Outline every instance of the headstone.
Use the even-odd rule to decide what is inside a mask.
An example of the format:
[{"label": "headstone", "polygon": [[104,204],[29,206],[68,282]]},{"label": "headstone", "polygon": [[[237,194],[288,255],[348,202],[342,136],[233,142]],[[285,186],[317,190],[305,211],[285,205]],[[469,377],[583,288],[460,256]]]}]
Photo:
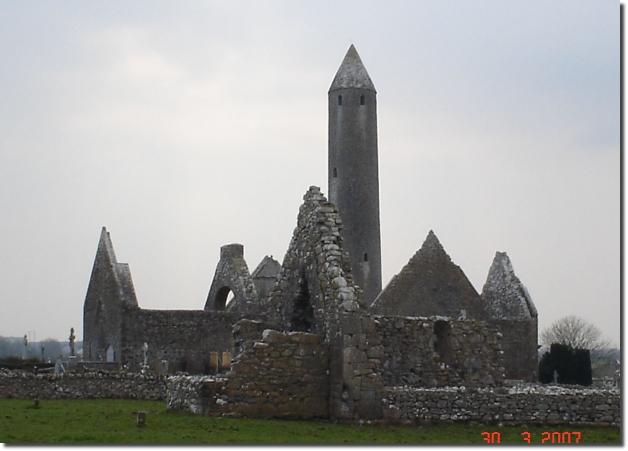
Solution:
[{"label": "headstone", "polygon": [[554,370],[553,375],[553,383],[558,383],[558,374],[557,370]]},{"label": "headstone", "polygon": [[55,375],[63,375],[65,372],[65,368],[61,360],[62,359],[57,359],[55,363],[54,372]]},{"label": "headstone", "polygon": [[144,427],[146,424],[146,412],[144,411],[137,411],[136,414],[136,422],[138,427]]}]

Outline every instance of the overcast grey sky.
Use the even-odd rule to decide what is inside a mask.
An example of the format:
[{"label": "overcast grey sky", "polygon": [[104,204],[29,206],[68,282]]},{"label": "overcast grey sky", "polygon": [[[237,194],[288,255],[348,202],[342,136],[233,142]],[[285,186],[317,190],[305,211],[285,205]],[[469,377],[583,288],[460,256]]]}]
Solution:
[{"label": "overcast grey sky", "polygon": [[0,336],[19,336],[34,330],[37,338],[66,338],[72,325],[81,339],[83,302],[102,225],[109,229],[119,261],[129,263],[141,307],[165,309],[202,309],[223,243],[241,242],[251,272],[266,253],[282,260],[293,230],[302,196],[311,184],[327,189],[327,90],[350,42],[355,44],[378,91],[380,190],[384,285],[409,260],[432,228],[451,257],[480,292],[496,250],[506,251],[537,306],[540,329],[566,314],[576,314],[596,324],[615,345],[619,343],[620,270],[619,213],[619,6],[617,1],[358,1],[177,2],[143,1],[22,1],[0,3],[0,255]]}]

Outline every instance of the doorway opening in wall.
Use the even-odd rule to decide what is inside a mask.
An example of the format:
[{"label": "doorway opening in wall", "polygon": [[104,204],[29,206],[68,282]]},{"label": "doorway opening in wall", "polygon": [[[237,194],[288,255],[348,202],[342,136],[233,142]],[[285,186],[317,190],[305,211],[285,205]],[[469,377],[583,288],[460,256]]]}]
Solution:
[{"label": "doorway opening in wall", "polygon": [[302,274],[299,285],[299,290],[293,302],[292,316],[290,320],[291,330],[296,331],[311,332],[312,330],[314,316],[307,281],[305,274]]},{"label": "doorway opening in wall", "polygon": [[229,287],[225,286],[218,290],[215,301],[215,310],[224,310],[235,298],[233,291]]}]

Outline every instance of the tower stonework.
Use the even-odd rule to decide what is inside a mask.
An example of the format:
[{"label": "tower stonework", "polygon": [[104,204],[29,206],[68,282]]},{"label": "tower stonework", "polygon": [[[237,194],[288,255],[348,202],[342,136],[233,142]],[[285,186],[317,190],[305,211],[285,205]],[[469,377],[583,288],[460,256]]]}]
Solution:
[{"label": "tower stonework", "polygon": [[356,282],[363,291],[363,300],[366,305],[370,304],[380,292],[382,287],[379,204],[376,90],[354,46],[351,45],[331,85],[328,95],[329,126],[328,135],[328,189],[330,201],[337,206],[343,223],[343,236],[346,249],[350,252],[352,270]]}]

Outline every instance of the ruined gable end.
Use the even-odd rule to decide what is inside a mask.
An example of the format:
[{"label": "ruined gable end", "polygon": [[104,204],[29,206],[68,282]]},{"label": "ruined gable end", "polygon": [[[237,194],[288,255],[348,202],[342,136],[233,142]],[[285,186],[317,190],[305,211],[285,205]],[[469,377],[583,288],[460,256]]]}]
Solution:
[{"label": "ruined gable end", "polygon": [[480,297],[461,269],[453,263],[434,233],[430,231],[422,246],[402,269],[389,283],[371,305],[374,312],[393,315],[412,316],[432,316],[439,315],[454,318],[482,319],[484,315]]},{"label": "ruined gable end", "polygon": [[255,285],[258,294],[261,300],[268,297],[272,289],[278,278],[281,267],[280,263],[271,256],[265,256],[253,272],[251,276]]},{"label": "ruined gable end", "polygon": [[125,308],[134,308],[138,306],[130,270],[128,264],[118,262],[114,251],[109,232],[103,226],[101,233],[94,263],[86,295],[84,306],[84,354],[86,360],[99,360],[120,361],[120,331],[123,312]]},{"label": "ruined gable end", "polygon": [[[204,311],[218,311],[227,310],[236,313],[252,313],[258,308],[259,298],[257,292],[244,257],[244,247],[240,244],[235,243],[222,246],[220,250],[220,258],[211,285]],[[229,292],[233,293],[233,300],[227,304]]]},{"label": "ruined gable end", "polygon": [[311,186],[303,198],[304,202],[299,209],[297,225],[282,264],[278,280],[272,291],[266,307],[269,319],[283,330],[315,331],[325,334],[338,310],[351,311],[360,309],[361,291],[354,283],[348,255],[343,252],[343,241],[341,233],[342,222],[335,206],[327,200],[318,187]]},{"label": "ruined gable end", "polygon": [[525,287],[515,274],[508,255],[504,252],[497,252],[492,264],[482,292],[482,300],[485,305],[489,323],[500,331],[503,337],[502,342],[504,353],[504,367],[507,378],[533,381],[537,381],[538,365],[537,347],[538,343],[538,332],[537,311],[531,298]]}]

